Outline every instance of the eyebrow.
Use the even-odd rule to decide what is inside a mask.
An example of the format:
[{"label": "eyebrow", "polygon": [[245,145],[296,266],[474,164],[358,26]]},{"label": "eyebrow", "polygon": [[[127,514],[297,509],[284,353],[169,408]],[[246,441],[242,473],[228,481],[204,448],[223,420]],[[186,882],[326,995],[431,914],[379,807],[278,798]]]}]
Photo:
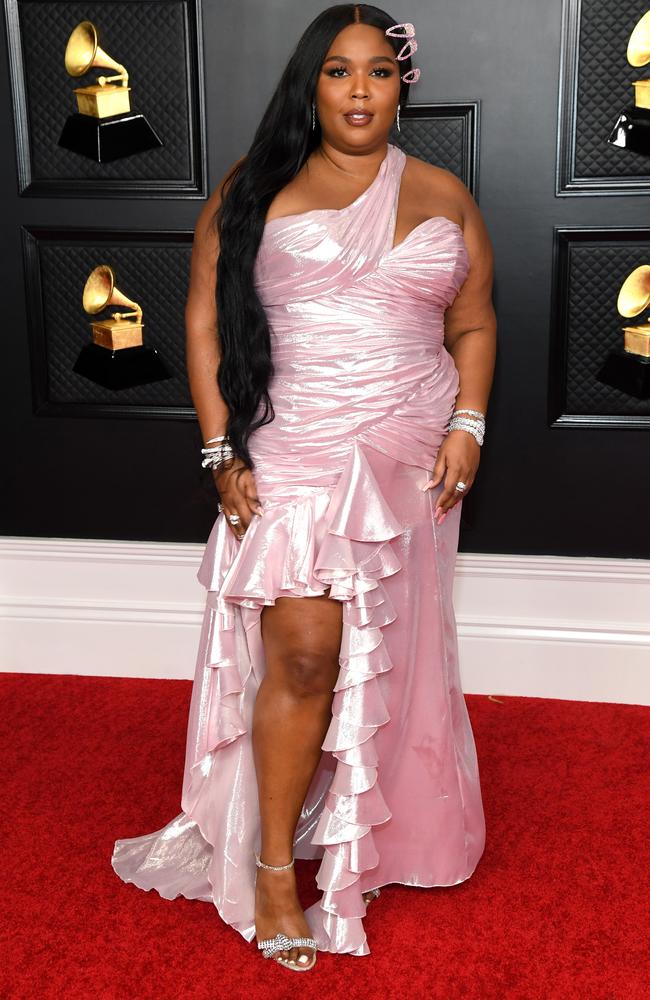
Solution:
[{"label": "eyebrow", "polygon": [[[394,60],[390,57],[386,55],[371,57],[368,61],[373,63],[381,61],[388,61],[393,62]],[[326,62],[330,60],[337,60],[347,62],[352,61],[347,57],[339,55],[330,55],[323,61]]]}]

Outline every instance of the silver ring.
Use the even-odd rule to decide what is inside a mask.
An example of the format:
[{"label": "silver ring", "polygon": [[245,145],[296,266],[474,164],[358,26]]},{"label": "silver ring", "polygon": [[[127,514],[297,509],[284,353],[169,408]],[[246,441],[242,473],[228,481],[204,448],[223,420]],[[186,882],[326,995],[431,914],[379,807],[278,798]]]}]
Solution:
[{"label": "silver ring", "polygon": [[231,524],[238,524],[241,520],[239,515],[237,514],[230,514],[232,515],[228,515],[228,519]]},{"label": "silver ring", "polygon": [[218,502],[217,506],[218,512],[223,512],[224,508],[222,503],[220,502]]},{"label": "silver ring", "polygon": [[457,490],[461,492],[465,491],[467,487],[465,483],[461,481],[458,481],[455,487],[455,490]]}]

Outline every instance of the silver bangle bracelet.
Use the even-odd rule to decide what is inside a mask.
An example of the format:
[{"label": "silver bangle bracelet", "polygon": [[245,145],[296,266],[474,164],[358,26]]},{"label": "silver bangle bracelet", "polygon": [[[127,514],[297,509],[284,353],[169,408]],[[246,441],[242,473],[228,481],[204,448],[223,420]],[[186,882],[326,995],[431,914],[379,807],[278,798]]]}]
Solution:
[{"label": "silver bangle bracelet", "polygon": [[472,418],[467,418],[455,417],[449,422],[449,426],[460,424],[475,427],[478,429],[483,430],[485,429],[485,425],[477,421]]},{"label": "silver bangle bracelet", "polygon": [[479,445],[483,445],[484,435],[484,425],[477,421],[471,418],[456,417],[451,419],[448,430],[450,431],[458,429],[467,431],[473,435]]},{"label": "silver bangle bracelet", "polygon": [[450,423],[457,423],[461,422],[480,428],[485,429],[485,422],[472,417],[454,416],[450,419]]},{"label": "silver bangle bracelet", "polygon": [[210,467],[213,471],[219,468],[234,457],[231,453],[228,455],[211,457],[207,458],[201,463],[203,468]]},{"label": "silver bangle bracelet", "polygon": [[206,456],[201,463],[204,468],[210,466],[213,470],[234,457],[234,452],[231,445],[225,439],[212,447],[206,447],[201,449],[202,454]]},{"label": "silver bangle bracelet", "polygon": [[457,414],[469,414],[481,419],[485,423],[485,415],[480,411],[474,409],[464,408],[456,408],[451,416],[455,416]]}]

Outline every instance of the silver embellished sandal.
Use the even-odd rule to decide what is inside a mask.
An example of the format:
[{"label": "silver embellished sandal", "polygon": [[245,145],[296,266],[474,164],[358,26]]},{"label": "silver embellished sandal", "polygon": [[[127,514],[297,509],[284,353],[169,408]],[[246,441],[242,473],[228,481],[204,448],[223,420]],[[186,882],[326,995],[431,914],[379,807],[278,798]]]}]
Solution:
[{"label": "silver embellished sandal", "polygon": [[380,888],[373,888],[375,889],[369,890],[370,894],[368,898],[365,901],[366,908],[368,907],[369,903],[380,895]]},{"label": "silver embellished sandal", "polygon": [[[308,971],[314,967],[317,957],[317,945],[315,939],[311,937],[290,937],[280,932],[274,938],[258,940],[257,945],[264,958],[272,958],[276,953],[294,948],[307,947],[313,949],[314,954],[308,963],[298,964],[303,956],[299,956],[298,962],[294,963],[280,957],[274,960],[293,971]],[[294,866],[294,858],[289,864],[280,866],[267,865],[261,861],[259,855],[255,854],[256,867],[277,871],[289,869]]]}]

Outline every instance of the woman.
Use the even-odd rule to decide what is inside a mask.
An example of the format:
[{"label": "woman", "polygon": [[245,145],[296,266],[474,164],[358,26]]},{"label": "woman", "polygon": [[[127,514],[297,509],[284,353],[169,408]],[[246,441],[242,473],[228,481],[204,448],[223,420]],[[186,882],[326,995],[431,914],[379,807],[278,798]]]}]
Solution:
[{"label": "woman", "polygon": [[[187,312],[188,371],[204,444],[204,462],[211,465],[221,505],[197,575],[208,593],[190,709],[181,813],[160,831],[116,843],[112,863],[119,876],[146,889],[214,902],[222,918],[271,957],[298,972],[313,967],[318,949],[362,955],[370,953],[362,923],[367,904],[384,884],[453,885],[470,877],[484,850],[485,828],[474,740],[459,680],[452,586],[462,500],[475,480],[495,357],[495,318],[491,302],[492,250],[475,199],[453,174],[402,153],[387,137],[420,71],[412,69],[413,30],[372,5],[344,4],[327,9],[306,29],[292,56],[247,153],[225,177],[197,220]],[[317,881],[322,897],[304,913],[296,892],[294,858],[321,858]]]}]

